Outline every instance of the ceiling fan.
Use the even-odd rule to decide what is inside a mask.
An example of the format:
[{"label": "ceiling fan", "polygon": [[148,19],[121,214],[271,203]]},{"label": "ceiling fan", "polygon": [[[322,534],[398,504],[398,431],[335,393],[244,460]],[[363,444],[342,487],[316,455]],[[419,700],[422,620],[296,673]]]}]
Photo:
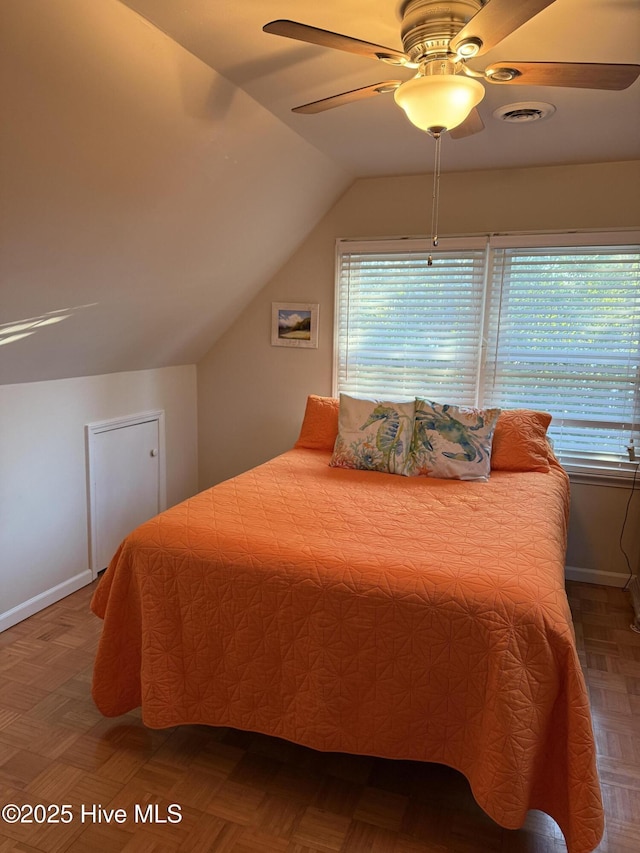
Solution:
[{"label": "ceiling fan", "polygon": [[401,8],[402,22],[401,27],[402,51],[288,20],[274,20],[262,28],[266,32],[379,60],[393,66],[417,69],[416,75],[408,81],[388,80],[295,107],[292,112],[313,114],[376,95],[394,92],[394,98],[415,125],[436,136],[447,130],[453,138],[461,138],[481,131],[484,125],[476,107],[486,92],[480,81],[501,85],[537,85],[610,90],[621,90],[631,85],[640,74],[640,65],[594,63],[505,61],[492,63],[482,71],[473,70],[466,62],[489,51],[514,31],[552,4],[556,0],[407,0]]}]

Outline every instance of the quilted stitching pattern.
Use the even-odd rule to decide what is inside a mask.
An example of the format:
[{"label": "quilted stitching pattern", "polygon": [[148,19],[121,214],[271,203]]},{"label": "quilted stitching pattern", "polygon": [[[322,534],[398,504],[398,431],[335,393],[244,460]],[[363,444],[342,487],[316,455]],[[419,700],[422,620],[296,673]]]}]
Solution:
[{"label": "quilted stitching pattern", "polygon": [[310,395],[307,400],[303,421],[299,437],[295,445],[296,448],[303,448],[332,451],[338,434],[339,399],[335,398]]},{"label": "quilted stitching pattern", "polygon": [[566,475],[555,463],[548,474],[495,472],[487,483],[402,478],[388,474],[329,468],[330,453],[298,449],[192,498],[144,524],[126,539],[97,589],[91,607],[105,621],[94,672],[93,696],[104,715],[119,715],[141,704],[146,725],[209,724],[258,731],[320,749],[440,762],[466,774],[479,804],[503,827],[520,827],[530,807],[548,812],[559,822],[572,853],[588,853],[603,834],[602,813],[588,700],[576,650],[563,579],[568,492]]},{"label": "quilted stitching pattern", "polygon": [[491,470],[526,471],[548,472],[549,468],[550,447],[546,437],[547,429],[553,417],[545,412],[523,409],[503,410],[497,423],[493,439],[491,462]]}]

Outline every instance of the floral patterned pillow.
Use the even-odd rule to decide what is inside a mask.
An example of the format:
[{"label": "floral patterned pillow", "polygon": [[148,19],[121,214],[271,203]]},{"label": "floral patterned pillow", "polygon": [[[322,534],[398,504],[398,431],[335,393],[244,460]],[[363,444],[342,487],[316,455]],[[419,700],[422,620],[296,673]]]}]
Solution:
[{"label": "floral patterned pillow", "polygon": [[487,480],[490,474],[492,437],[500,412],[499,408],[483,409],[443,404],[416,397],[416,402],[413,437],[405,472],[408,476],[425,476],[435,478],[469,480]]},{"label": "floral patterned pillow", "polygon": [[412,437],[415,401],[401,402],[355,398],[341,393],[339,406],[338,435],[330,463],[331,467],[369,470],[397,474],[404,473]]}]

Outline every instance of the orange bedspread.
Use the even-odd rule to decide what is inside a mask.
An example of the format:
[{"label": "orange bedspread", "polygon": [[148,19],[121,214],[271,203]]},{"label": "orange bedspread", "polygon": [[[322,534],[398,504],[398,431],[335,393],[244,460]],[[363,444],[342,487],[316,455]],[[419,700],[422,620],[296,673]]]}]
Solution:
[{"label": "orange bedspread", "polygon": [[103,714],[116,716],[142,704],[145,725],[208,724],[258,731],[320,749],[444,763],[466,774],[478,803],[503,827],[518,828],[531,807],[554,816],[565,835],[570,853],[592,851],[602,835],[603,819],[588,698],[577,655],[563,579],[568,491],[566,474],[555,464],[548,474],[493,472],[488,483],[420,479],[328,467],[329,453],[299,448],[202,493],[143,524],[124,541],[95,593],[92,608],[105,622],[94,671],[93,696]]}]

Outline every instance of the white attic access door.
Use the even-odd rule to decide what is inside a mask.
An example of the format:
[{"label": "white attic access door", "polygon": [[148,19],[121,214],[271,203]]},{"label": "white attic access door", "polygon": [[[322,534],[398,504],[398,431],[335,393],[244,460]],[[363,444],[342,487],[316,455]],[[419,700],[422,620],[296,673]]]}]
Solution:
[{"label": "white attic access door", "polygon": [[127,417],[86,425],[88,464],[88,481],[91,570],[94,578],[107,566],[121,542],[134,528],[166,508],[164,411],[153,411]]}]

